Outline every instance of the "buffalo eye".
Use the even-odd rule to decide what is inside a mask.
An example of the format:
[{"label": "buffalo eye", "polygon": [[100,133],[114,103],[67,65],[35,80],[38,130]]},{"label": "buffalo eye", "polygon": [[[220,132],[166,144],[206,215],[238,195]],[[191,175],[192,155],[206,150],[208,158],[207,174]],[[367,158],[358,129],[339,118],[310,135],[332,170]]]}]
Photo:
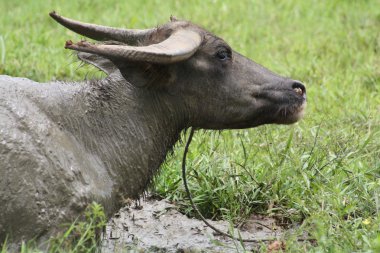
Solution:
[{"label": "buffalo eye", "polygon": [[227,60],[231,58],[231,52],[227,51],[229,50],[223,49],[221,50],[220,50],[216,53],[216,57],[220,60],[223,61]]}]

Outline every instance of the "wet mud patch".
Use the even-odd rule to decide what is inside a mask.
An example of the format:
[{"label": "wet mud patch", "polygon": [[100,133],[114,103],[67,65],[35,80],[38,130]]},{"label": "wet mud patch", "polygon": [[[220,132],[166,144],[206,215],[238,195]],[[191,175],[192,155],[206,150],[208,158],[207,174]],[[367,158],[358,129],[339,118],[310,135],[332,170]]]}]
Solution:
[{"label": "wet mud patch", "polygon": [[[147,198],[141,202],[141,208],[131,207],[124,207],[108,222],[106,229],[102,237],[101,248],[103,252],[124,252],[129,249],[144,252],[235,252],[238,250],[243,250],[243,246],[238,242],[216,233],[200,220],[188,217],[177,210],[177,207],[166,200],[159,200],[151,198]],[[263,216],[253,215],[238,229],[234,229],[235,236],[241,235],[241,238],[247,238],[259,240],[263,239],[278,238],[286,231],[284,229],[276,225],[276,219]],[[232,225],[225,221],[211,221],[213,225],[223,231],[229,231]],[[245,250],[254,250],[259,247],[259,243],[244,243]]]}]

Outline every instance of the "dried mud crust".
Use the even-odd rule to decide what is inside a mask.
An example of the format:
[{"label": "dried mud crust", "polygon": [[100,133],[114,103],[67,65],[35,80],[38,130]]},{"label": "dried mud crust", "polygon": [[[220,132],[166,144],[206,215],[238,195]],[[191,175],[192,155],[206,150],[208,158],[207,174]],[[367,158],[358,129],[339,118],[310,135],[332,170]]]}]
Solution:
[{"label": "dried mud crust", "polygon": [[[160,200],[148,198],[141,202],[141,208],[127,207],[122,208],[108,223],[101,243],[102,252],[124,252],[128,250],[136,250],[139,252],[235,252],[243,248],[238,242],[217,234],[200,220],[189,218],[178,211],[176,206],[165,200]],[[250,219],[242,226],[239,231],[235,228],[235,236],[241,235],[242,238],[266,239],[276,237],[280,237],[284,231],[281,227],[276,226],[276,221],[272,218],[252,215]],[[231,227],[227,221],[210,221],[217,227],[223,231],[228,231]],[[244,243],[245,250],[252,250],[257,249],[258,243]]]}]

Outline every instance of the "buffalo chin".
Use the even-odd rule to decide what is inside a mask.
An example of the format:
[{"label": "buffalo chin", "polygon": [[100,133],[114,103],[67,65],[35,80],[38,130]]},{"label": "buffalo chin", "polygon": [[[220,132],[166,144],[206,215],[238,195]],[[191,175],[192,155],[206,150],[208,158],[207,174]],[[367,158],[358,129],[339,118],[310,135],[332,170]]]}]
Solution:
[{"label": "buffalo chin", "polygon": [[307,102],[305,101],[300,105],[292,106],[288,106],[280,109],[278,113],[276,114],[276,118],[277,120],[272,123],[279,124],[291,124],[295,123],[304,117],[305,110]]},{"label": "buffalo chin", "polygon": [[251,128],[267,124],[286,124],[286,125],[295,123],[303,118],[306,106],[306,101],[304,101],[300,104],[294,105],[281,107],[277,112],[270,113],[269,111],[264,111],[260,114],[256,114],[252,117],[244,121],[241,121],[228,124],[219,123],[214,125],[202,126],[200,128],[213,130],[236,129],[244,129]]}]

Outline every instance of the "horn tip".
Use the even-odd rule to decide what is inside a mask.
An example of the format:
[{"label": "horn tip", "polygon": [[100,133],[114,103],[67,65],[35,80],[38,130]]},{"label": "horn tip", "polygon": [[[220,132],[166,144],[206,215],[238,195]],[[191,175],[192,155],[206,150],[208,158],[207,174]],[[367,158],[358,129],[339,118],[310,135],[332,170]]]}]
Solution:
[{"label": "horn tip", "polygon": [[58,22],[63,18],[54,10],[50,12],[49,15],[49,16]]},{"label": "horn tip", "polygon": [[65,44],[65,49],[72,47],[73,43],[74,44],[71,40],[67,40]]},{"label": "horn tip", "polygon": [[49,15],[54,18],[55,17],[59,16],[58,15],[55,10],[54,10],[50,12]]},{"label": "horn tip", "polygon": [[65,49],[74,49],[90,47],[92,46],[91,43],[88,42],[84,40],[82,40],[79,42],[75,43],[71,40],[67,40],[65,44]]}]

